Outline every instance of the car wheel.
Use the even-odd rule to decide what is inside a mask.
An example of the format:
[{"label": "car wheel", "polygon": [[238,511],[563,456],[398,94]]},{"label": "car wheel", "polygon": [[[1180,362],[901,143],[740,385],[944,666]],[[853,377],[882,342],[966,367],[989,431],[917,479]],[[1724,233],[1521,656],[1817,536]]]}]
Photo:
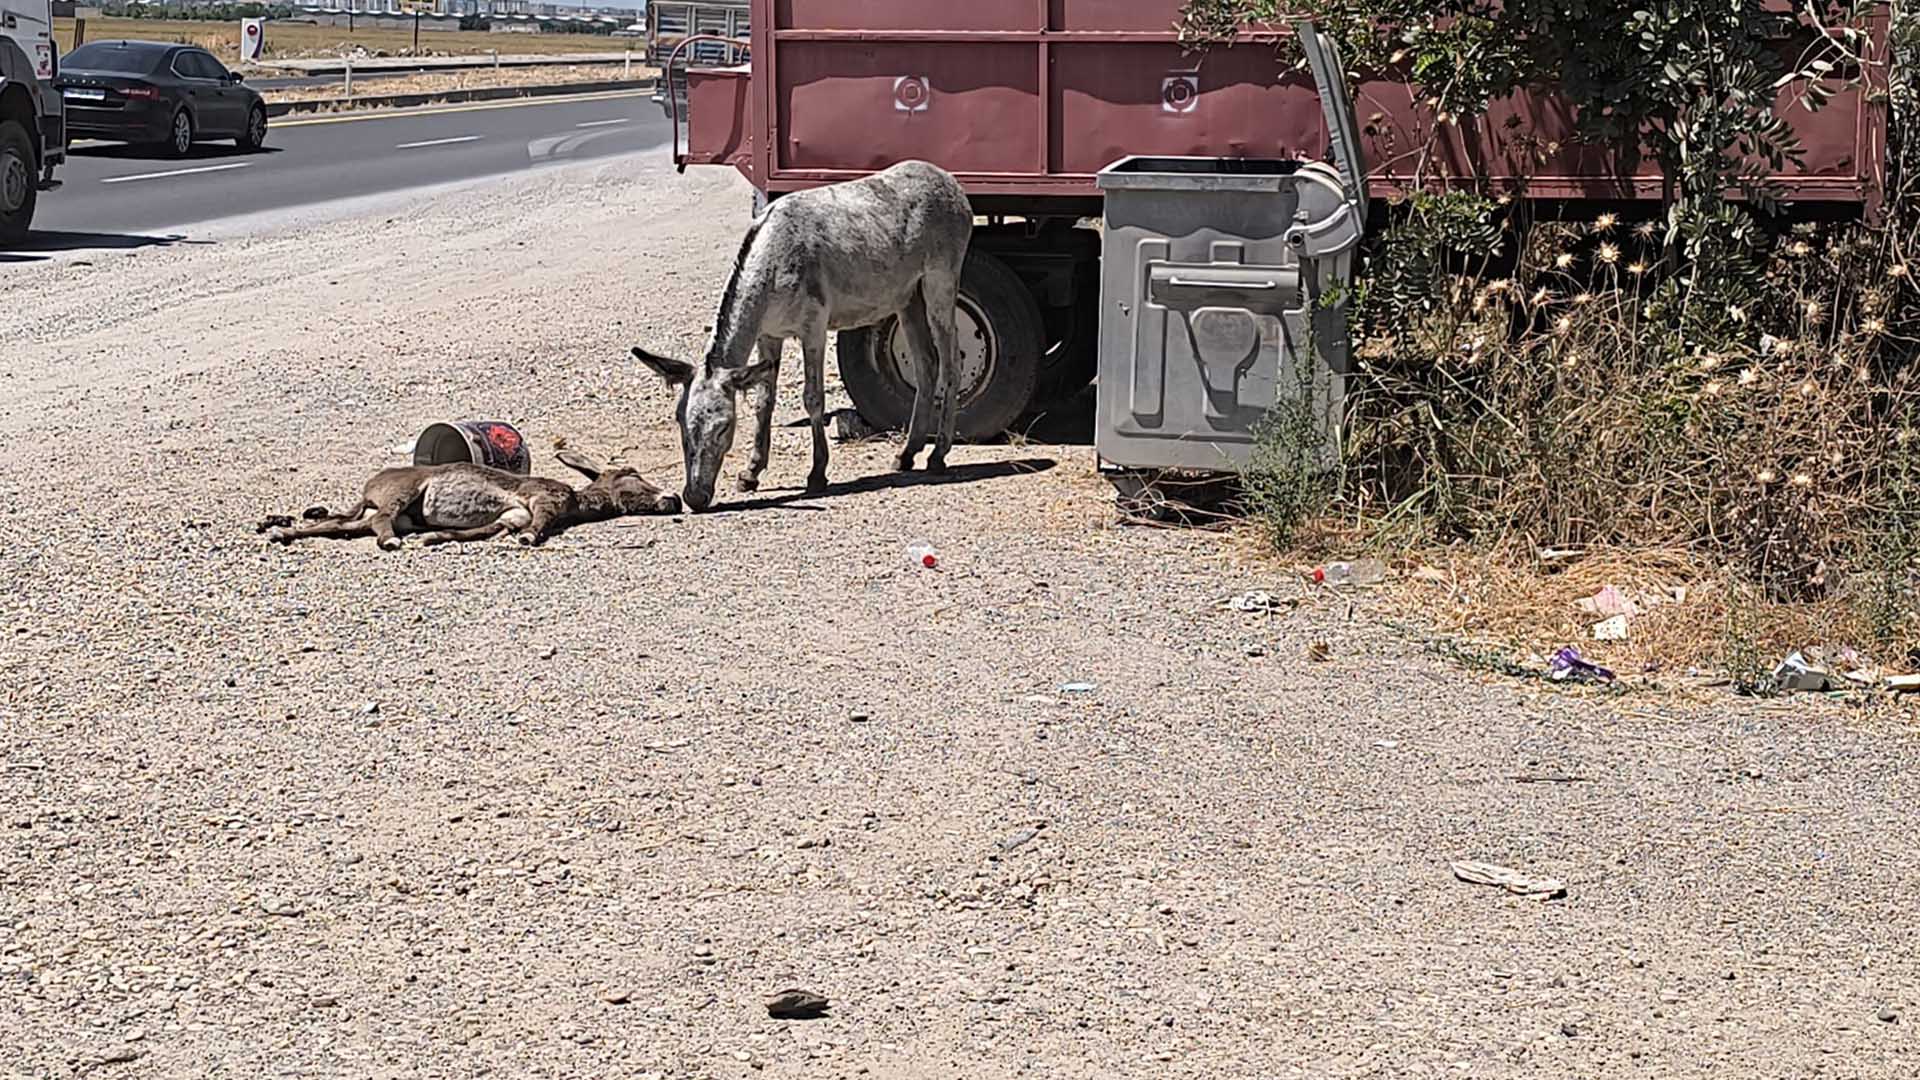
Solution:
[{"label": "car wheel", "polygon": [[0,121],[0,247],[22,243],[26,238],[36,206],[37,196],[34,146],[26,128],[16,120]]},{"label": "car wheel", "polygon": [[169,156],[177,158],[184,157],[190,152],[194,139],[194,127],[192,119],[185,109],[175,112],[171,122],[169,136],[164,148]]},{"label": "car wheel", "polygon": [[252,152],[262,150],[267,132],[268,120],[265,106],[257,103],[250,111],[245,131],[235,139],[236,145],[242,150]]},{"label": "car wheel", "polygon": [[[999,435],[1026,411],[1034,395],[1037,369],[1046,346],[1040,308],[1022,280],[1005,262],[984,251],[969,252],[959,284],[956,318],[959,377],[957,389],[956,438],[975,441]],[[840,332],[836,343],[841,379],[856,409],[871,426],[883,430],[903,430],[911,418],[915,389],[906,335],[891,315],[877,326]]]}]

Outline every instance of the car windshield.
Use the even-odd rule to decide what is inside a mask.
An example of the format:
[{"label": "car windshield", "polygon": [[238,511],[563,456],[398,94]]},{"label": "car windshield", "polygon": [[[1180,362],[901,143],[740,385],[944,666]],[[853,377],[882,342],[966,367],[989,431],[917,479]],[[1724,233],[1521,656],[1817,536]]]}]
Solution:
[{"label": "car windshield", "polygon": [[84,45],[68,54],[61,63],[61,69],[145,74],[154,71],[165,50],[101,43]]}]

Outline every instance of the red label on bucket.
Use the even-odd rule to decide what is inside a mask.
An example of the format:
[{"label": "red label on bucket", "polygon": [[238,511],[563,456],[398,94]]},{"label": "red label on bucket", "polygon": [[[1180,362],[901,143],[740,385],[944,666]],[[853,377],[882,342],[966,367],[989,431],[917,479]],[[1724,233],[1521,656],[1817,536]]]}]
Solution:
[{"label": "red label on bucket", "polygon": [[510,424],[501,421],[481,420],[461,420],[430,425],[415,441],[415,463],[422,465],[468,462],[523,475],[530,473],[531,458],[524,436]]},{"label": "red label on bucket", "polygon": [[518,455],[523,442],[518,432],[509,426],[496,423],[487,425],[485,436],[490,445],[498,451],[503,459],[511,460]]}]

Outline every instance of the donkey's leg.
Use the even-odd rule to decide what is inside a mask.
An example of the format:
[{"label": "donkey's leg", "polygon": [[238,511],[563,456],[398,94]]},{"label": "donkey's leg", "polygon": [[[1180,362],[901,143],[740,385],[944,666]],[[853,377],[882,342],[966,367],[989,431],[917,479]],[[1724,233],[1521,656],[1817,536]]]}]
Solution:
[{"label": "donkey's leg", "polygon": [[404,546],[402,540],[395,534],[395,523],[398,513],[384,508],[377,508],[367,521],[368,529],[375,535],[378,546],[383,550],[398,551]]},{"label": "donkey's leg", "polygon": [[758,345],[761,362],[768,366],[765,377],[748,388],[747,392],[753,412],[753,441],[748,466],[736,479],[736,489],[742,492],[757,491],[760,476],[768,465],[774,408],[776,401],[778,369],[784,342],[781,338],[768,336],[759,339]]},{"label": "donkey's leg", "polygon": [[460,542],[485,540],[514,529],[503,517],[489,524],[466,529],[440,530],[422,533],[413,538],[424,545],[431,546],[454,542]]},{"label": "donkey's leg", "polygon": [[915,396],[905,443],[897,463],[899,471],[910,471],[919,452],[924,448],[928,431],[934,420],[936,369],[937,356],[926,307],[920,289],[916,288],[907,305],[898,316],[907,340],[914,366]]},{"label": "donkey's leg", "polygon": [[922,279],[920,289],[934,341],[938,351],[937,368],[938,425],[933,450],[927,461],[928,472],[945,472],[947,454],[954,440],[959,386],[956,318],[957,304],[957,274],[931,273]]},{"label": "donkey's leg", "polygon": [[369,507],[364,506],[352,514],[342,515],[315,520],[302,525],[278,527],[269,530],[265,535],[270,541],[285,544],[297,539],[325,537],[330,538],[354,538],[370,535],[373,529],[364,516]]},{"label": "donkey's leg", "polygon": [[811,422],[813,445],[812,468],[808,477],[807,490],[814,493],[827,487],[828,444],[825,429],[824,384],[824,368],[826,344],[826,323],[823,317],[816,326],[809,327],[802,338],[804,365],[804,404]]},{"label": "donkey's leg", "polygon": [[523,545],[534,546],[543,544],[563,518],[571,500],[542,497],[531,501],[523,506],[511,508],[504,512],[497,521],[507,531],[517,531],[517,540]]}]

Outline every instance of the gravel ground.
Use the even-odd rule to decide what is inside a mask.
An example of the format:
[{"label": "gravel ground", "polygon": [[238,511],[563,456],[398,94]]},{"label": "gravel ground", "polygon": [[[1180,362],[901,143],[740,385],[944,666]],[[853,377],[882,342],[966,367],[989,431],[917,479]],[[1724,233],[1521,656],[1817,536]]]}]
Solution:
[{"label": "gravel ground", "polygon": [[[1118,527],[1085,445],[960,448],[955,483],[896,481],[883,444],[837,448],[829,493],[805,497],[806,433],[782,426],[765,491],[725,513],[585,526],[536,551],[508,543],[381,554],[367,541],[269,549],[250,530],[260,516],[343,499],[429,420],[485,414],[520,423],[552,476],[551,439],[624,458],[678,486],[668,395],[624,356],[634,341],[695,353],[748,206],[730,173],[674,174],[653,156],[509,178],[346,219],[71,261],[9,266],[0,317],[0,569],[0,1076],[643,1077],[1915,1076],[1920,997],[1912,930],[1920,815],[1911,727],[1800,703],[1695,708],[1652,697],[1597,699],[1462,672],[1327,599],[1279,617],[1216,610],[1221,596],[1285,584],[1220,536]],[[1565,879],[1566,898],[1540,903],[1452,879],[1453,859],[1487,860]],[[826,1019],[772,1021],[762,999],[793,985],[832,999]],[[910,567],[903,548],[918,537],[941,546],[943,570]],[[793,361],[779,421],[801,415]]]}]

